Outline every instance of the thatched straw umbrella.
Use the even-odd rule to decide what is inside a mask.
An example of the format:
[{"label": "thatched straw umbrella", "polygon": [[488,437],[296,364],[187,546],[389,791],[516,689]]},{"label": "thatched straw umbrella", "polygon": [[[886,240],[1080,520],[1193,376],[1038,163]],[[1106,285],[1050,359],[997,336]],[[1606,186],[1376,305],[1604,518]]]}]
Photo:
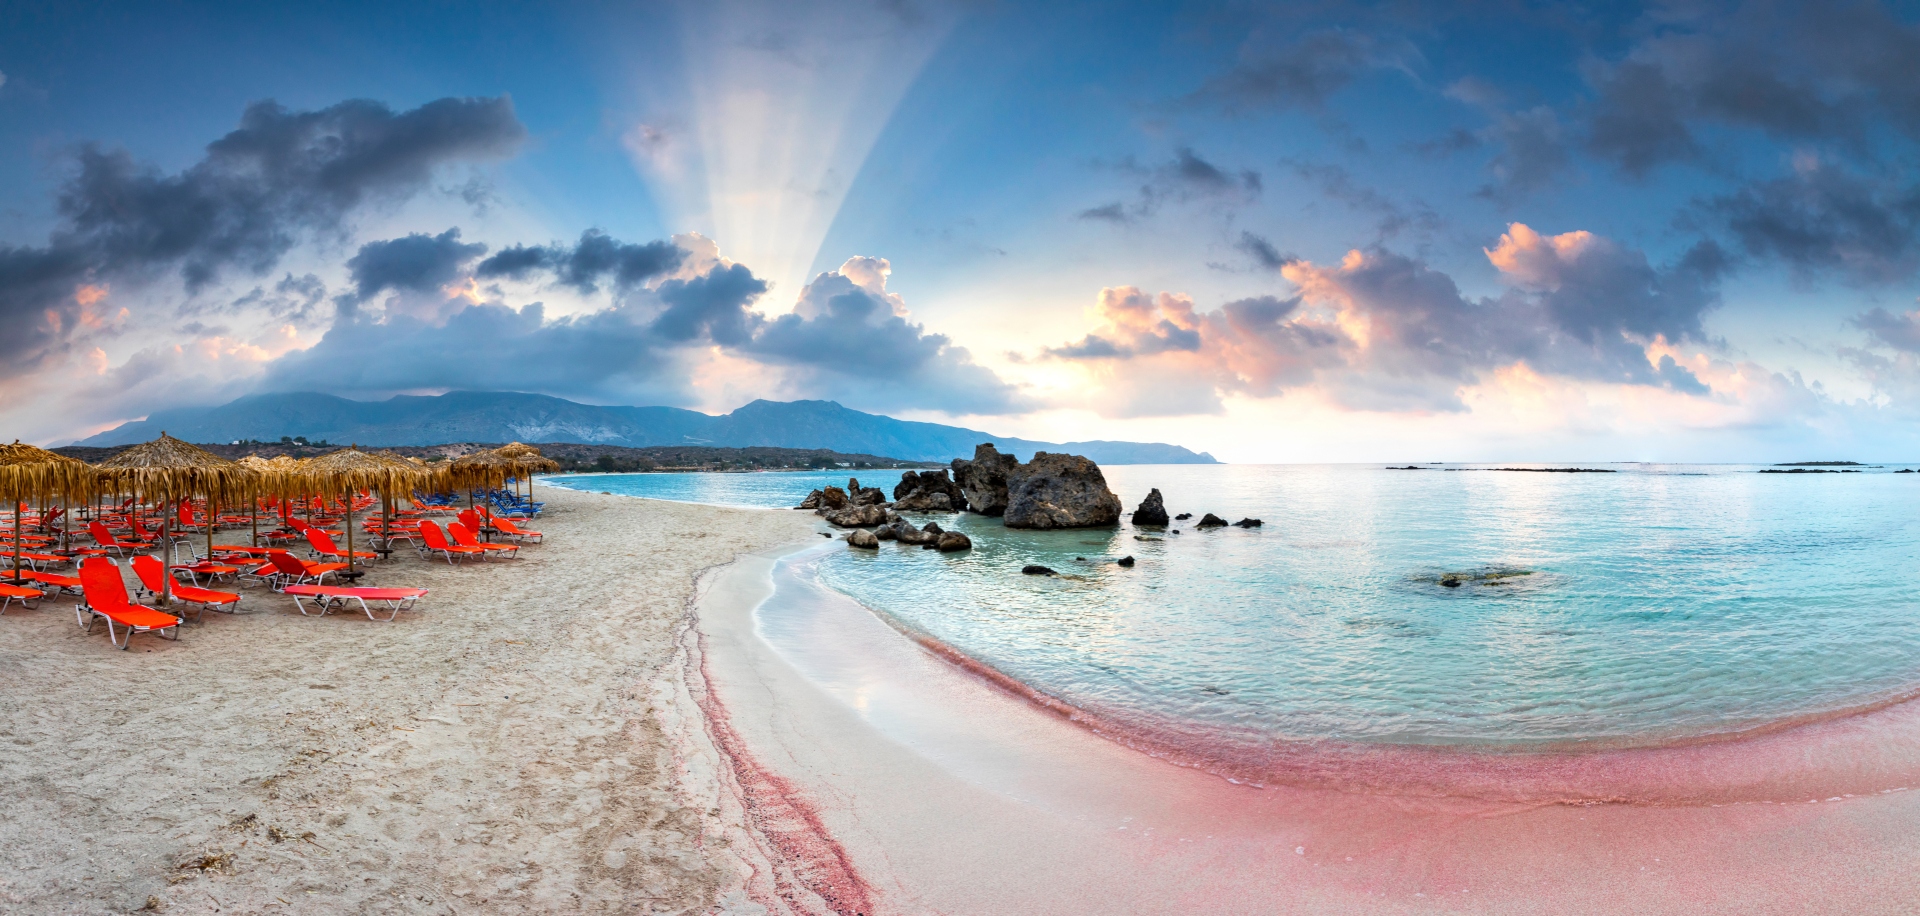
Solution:
[{"label": "thatched straw umbrella", "polygon": [[532,474],[541,471],[549,472],[558,471],[560,466],[557,462],[545,457],[537,447],[517,442],[513,442],[496,449],[495,453],[515,463],[517,476],[524,475],[527,481],[527,499],[531,503],[533,495],[533,485]]},{"label": "thatched straw umbrella", "polygon": [[161,536],[163,571],[162,602],[171,602],[171,562],[172,558],[171,519],[165,505],[196,494],[208,495],[210,511],[221,498],[235,498],[253,488],[252,472],[238,464],[162,433],[158,439],[131,447],[101,462],[99,466],[103,476],[113,481],[129,484],[143,494],[157,497],[162,501]]},{"label": "thatched straw umbrella", "polygon": [[0,445],[0,495],[11,500],[14,519],[13,577],[18,580],[21,565],[20,500],[31,497],[60,497],[64,509],[74,498],[88,498],[97,486],[98,473],[86,463],[16,441],[12,445]]},{"label": "thatched straw umbrella", "polygon": [[352,492],[362,489],[371,489],[381,494],[384,505],[389,505],[393,492],[408,491],[428,475],[403,459],[391,458],[359,450],[356,445],[304,461],[303,478],[319,492],[327,494],[347,492],[346,532],[349,575],[353,572],[353,529]]},{"label": "thatched straw umbrella", "polygon": [[450,462],[446,473],[451,484],[468,490],[470,509],[473,505],[472,491],[476,488],[482,488],[489,491],[504,484],[505,479],[513,474],[514,462],[492,450],[482,450],[462,456]]}]

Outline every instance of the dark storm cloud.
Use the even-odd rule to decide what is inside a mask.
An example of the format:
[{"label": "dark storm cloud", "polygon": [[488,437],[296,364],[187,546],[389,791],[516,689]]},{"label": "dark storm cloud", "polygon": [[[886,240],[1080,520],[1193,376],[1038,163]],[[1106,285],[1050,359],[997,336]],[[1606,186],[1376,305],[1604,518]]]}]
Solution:
[{"label": "dark storm cloud", "polygon": [[746,307],[769,289],[766,282],[756,277],[744,265],[734,264],[714,268],[707,273],[688,280],[670,280],[660,285],[657,294],[666,307],[652,322],[650,329],[664,339],[679,343],[704,339],[724,346],[741,347],[751,344],[762,317]]},{"label": "dark storm cloud", "polygon": [[451,284],[461,277],[463,267],[486,252],[487,246],[480,243],[461,243],[459,230],[456,226],[436,236],[414,233],[401,238],[365,243],[346,264],[355,287],[354,301],[363,302],[384,290],[431,292]]},{"label": "dark storm cloud", "polygon": [[476,274],[482,278],[504,277],[523,280],[537,271],[549,272],[559,282],[588,295],[597,291],[599,283],[611,278],[616,289],[628,289],[675,269],[685,257],[685,252],[669,242],[657,241],[641,244],[621,242],[598,230],[586,230],[574,246],[555,245],[532,247],[517,245],[504,249],[479,264]]},{"label": "dark storm cloud", "polygon": [[292,111],[270,101],[248,106],[237,129],[208,145],[203,159],[173,175],[139,165],[129,153],[87,145],[73,153],[74,171],[56,196],[58,223],[45,247],[0,246],[0,317],[12,328],[13,341],[0,373],[26,371],[62,342],[78,310],[74,292],[81,283],[149,280],[176,269],[190,291],[200,289],[225,270],[265,273],[302,238],[338,230],[351,212],[367,202],[404,198],[426,187],[439,164],[505,155],[526,134],[507,99],[447,98],[399,113],[376,101],[352,100],[317,111]]},{"label": "dark storm cloud", "polygon": [[1898,350],[1910,353],[1920,353],[1920,324],[1914,313],[1894,314],[1882,308],[1876,308],[1855,318],[1854,323],[1881,343]]}]

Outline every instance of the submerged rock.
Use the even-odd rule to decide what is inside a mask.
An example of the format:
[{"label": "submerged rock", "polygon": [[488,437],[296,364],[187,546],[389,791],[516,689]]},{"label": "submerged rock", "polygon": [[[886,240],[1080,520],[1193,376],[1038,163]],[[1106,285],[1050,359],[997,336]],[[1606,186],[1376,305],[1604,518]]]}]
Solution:
[{"label": "submerged rock", "polygon": [[1008,528],[1033,529],[1056,529],[1107,526],[1117,524],[1122,507],[1118,497],[1107,487],[1103,474],[1095,463],[1081,456],[1037,452],[1031,462],[1019,465],[1008,477],[1008,499],[1003,521]]},{"label": "submerged rock", "polygon": [[1048,567],[1040,565],[1030,565],[1023,566],[1022,573],[1029,575],[1045,575],[1049,576],[1056,575],[1055,571]]},{"label": "submerged rock", "polygon": [[951,463],[955,483],[961,491],[967,508],[974,512],[989,516],[1002,516],[1006,510],[1009,498],[1008,477],[1019,464],[1013,456],[1000,454],[991,442],[978,445],[973,460],[956,459]]},{"label": "submerged rock", "polygon": [[1244,518],[1232,524],[1235,526],[1247,529],[1261,527],[1263,523],[1262,520],[1254,518]]},{"label": "submerged rock", "polygon": [[970,550],[972,546],[970,538],[965,534],[958,532],[944,532],[939,537],[934,548],[941,552],[954,552]]},{"label": "submerged rock", "polygon": [[1135,560],[1133,556],[1127,555],[1116,561],[1118,566],[1132,568],[1135,564]]},{"label": "submerged rock", "polygon": [[1131,523],[1136,526],[1166,526],[1169,522],[1169,518],[1164,506],[1161,492],[1154,487],[1131,515]]},{"label": "submerged rock", "polygon": [[863,530],[856,529],[848,533],[846,539],[850,548],[865,549],[877,549],[880,543],[873,533]]},{"label": "submerged rock", "polygon": [[1200,521],[1196,523],[1195,528],[1209,528],[1224,527],[1228,525],[1227,521],[1209,512],[1204,515]]},{"label": "submerged rock", "polygon": [[1174,517],[1175,520],[1187,520],[1192,518],[1192,513],[1182,513]]}]

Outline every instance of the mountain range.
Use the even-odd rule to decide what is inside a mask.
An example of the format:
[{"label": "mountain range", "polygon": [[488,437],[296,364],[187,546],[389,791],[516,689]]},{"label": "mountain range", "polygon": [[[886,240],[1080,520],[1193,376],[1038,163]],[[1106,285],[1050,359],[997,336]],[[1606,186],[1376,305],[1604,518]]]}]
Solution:
[{"label": "mountain range", "polygon": [[730,413],[716,416],[680,408],[587,405],[541,394],[459,391],[435,396],[396,396],[384,401],[362,402],[320,393],[278,393],[247,396],[221,406],[164,410],[71,444],[86,446],[114,446],[150,440],[162,432],[190,442],[278,441],[285,437],[378,447],[430,445],[459,442],[564,442],[642,447],[665,445],[806,448],[870,454],[914,461],[941,461],[972,455],[977,444],[988,442],[1026,461],[1034,451],[1069,452],[1106,464],[1217,464],[1213,456],[1170,444],[1095,440],[1055,443],[998,436],[966,428],[892,418],[853,410],[831,401],[754,401]]}]

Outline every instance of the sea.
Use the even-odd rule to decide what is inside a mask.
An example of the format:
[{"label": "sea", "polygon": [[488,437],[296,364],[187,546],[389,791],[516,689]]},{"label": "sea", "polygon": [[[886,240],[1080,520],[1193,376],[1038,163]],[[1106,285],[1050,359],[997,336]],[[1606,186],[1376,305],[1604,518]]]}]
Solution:
[{"label": "sea", "polygon": [[[1496,754],[1681,745],[1884,706],[1910,697],[1920,685],[1920,475],[1896,465],[1794,475],[1746,465],[1600,464],[1608,473],[1546,473],[1564,466],[1428,464],[1409,469],[1377,465],[1110,466],[1102,470],[1129,510],[1156,487],[1170,512],[1194,516],[1165,527],[1022,532],[974,514],[909,515],[971,536],[973,550],[949,555],[890,542],[868,552],[831,540],[780,561],[772,603],[807,600],[810,590],[849,596],[900,630],[1107,728],[1196,741],[1258,757],[1289,746],[1460,748]],[[849,482],[840,472],[658,473],[543,478],[543,483],[617,494],[732,506],[793,507],[812,489]],[[1194,528],[1207,512],[1259,527]],[[892,490],[899,472],[867,472],[860,483]],[[1057,575],[1023,575],[1027,565],[1049,566]]]}]

